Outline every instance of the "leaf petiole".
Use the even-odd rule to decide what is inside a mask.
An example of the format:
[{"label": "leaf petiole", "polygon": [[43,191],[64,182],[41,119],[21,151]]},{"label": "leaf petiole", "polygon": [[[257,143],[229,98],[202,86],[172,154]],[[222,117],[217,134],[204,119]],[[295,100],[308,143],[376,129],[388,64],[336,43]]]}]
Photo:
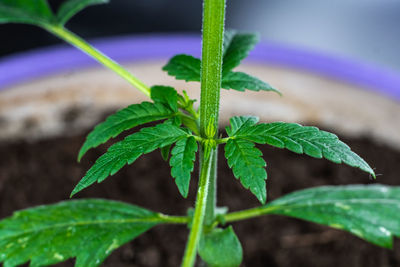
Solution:
[{"label": "leaf petiole", "polygon": [[189,217],[185,216],[177,216],[167,215],[160,213],[157,214],[161,222],[171,224],[188,224],[189,222]]},{"label": "leaf petiole", "polygon": [[108,57],[95,48],[78,36],[68,30],[62,26],[58,25],[45,24],[43,28],[63,40],[71,44],[84,52],[89,55],[108,68],[115,72],[147,96],[150,97],[150,88],[119,64]]}]

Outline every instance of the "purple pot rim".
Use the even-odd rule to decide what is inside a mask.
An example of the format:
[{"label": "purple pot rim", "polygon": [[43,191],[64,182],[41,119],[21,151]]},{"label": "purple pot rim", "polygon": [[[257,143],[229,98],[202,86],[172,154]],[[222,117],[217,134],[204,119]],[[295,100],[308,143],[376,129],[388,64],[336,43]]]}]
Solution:
[{"label": "purple pot rim", "polygon": [[[387,96],[393,99],[400,100],[400,73],[377,66],[345,58],[330,55],[309,50],[271,42],[264,41],[257,45],[246,60],[263,64],[279,66],[306,71],[329,78],[349,83]],[[17,84],[58,73],[91,67],[99,64],[94,60],[75,48],[65,45],[59,45],[34,50],[0,58],[0,74],[6,74],[0,76],[0,91]],[[99,39],[92,42],[94,46],[115,60],[122,63],[136,61],[161,59],[166,60],[178,53],[190,54],[199,57],[201,52],[201,36],[184,34],[164,35],[153,35],[127,36]]]}]

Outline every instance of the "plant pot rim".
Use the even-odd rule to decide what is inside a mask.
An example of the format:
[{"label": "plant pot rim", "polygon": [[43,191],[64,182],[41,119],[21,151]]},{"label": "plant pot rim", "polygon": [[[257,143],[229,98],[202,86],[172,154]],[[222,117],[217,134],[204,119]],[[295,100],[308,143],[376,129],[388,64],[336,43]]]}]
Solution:
[{"label": "plant pot rim", "polygon": [[[400,100],[400,73],[377,66],[354,60],[278,43],[263,41],[254,48],[247,61],[307,71],[318,75],[352,84],[387,96],[393,99]],[[64,45],[57,45],[33,50],[5,57],[0,59],[0,72],[7,75],[0,75],[0,91],[20,83],[62,72],[91,67],[97,64],[94,60],[75,48]],[[147,60],[166,59],[178,53],[182,53],[200,56],[201,50],[201,41],[200,36],[187,34],[174,34],[170,35],[158,34],[130,36],[124,36],[98,39],[93,41],[94,46],[115,60],[122,63]]]}]

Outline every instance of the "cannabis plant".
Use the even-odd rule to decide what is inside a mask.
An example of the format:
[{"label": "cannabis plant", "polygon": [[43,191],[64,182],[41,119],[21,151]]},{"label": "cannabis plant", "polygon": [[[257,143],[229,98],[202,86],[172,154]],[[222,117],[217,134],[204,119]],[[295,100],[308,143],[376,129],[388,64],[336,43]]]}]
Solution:
[{"label": "cannabis plant", "polygon": [[[169,86],[159,85],[149,87],[123,68],[64,27],[65,23],[74,15],[86,6],[107,2],[106,0],[66,0],[56,12],[51,10],[46,0],[0,0],[0,23],[25,23],[39,26],[82,50],[121,76],[147,96],[150,101],[131,105],[118,111],[96,126],[88,136],[79,153],[78,159],[82,158],[87,151],[132,128],[152,122],[158,122],[155,126],[146,126],[111,146],[93,165],[72,191],[71,197],[94,183],[101,183],[127,165],[133,164],[141,156],[158,149],[171,167],[171,175],[183,198],[187,197],[190,182],[198,182],[197,195],[193,210],[186,215],[166,215],[140,207],[115,201],[96,199],[74,200],[17,211],[11,217],[0,220],[0,262],[6,267],[17,266],[30,261],[30,266],[44,266],[58,263],[74,257],[76,266],[99,266],[112,251],[135,238],[151,228],[163,224],[179,224],[190,229],[186,248],[183,254],[182,267],[194,266],[197,253],[208,266],[239,266],[242,260],[242,247],[232,227],[232,222],[270,214],[276,214],[294,217],[344,230],[379,246],[391,248],[393,236],[400,236],[400,188],[381,185],[328,186],[312,188],[292,193],[267,203],[265,159],[255,144],[262,144],[289,150],[296,153],[346,164],[360,169],[375,178],[374,170],[335,135],[314,127],[284,122],[263,123],[251,115],[232,117],[224,133],[219,131],[219,115],[220,89],[230,89],[244,92],[249,90],[280,94],[277,89],[253,76],[234,70],[248,54],[258,40],[257,35],[224,30],[225,10],[225,0],[204,0],[202,43],[202,59],[183,54],[174,56],[162,69],[179,80],[201,83],[201,96],[198,110],[194,105],[195,100]],[[217,153],[219,149],[223,150],[233,174],[260,202],[260,206],[230,213],[216,207]],[[198,180],[192,181],[192,173],[196,156],[199,161],[200,171]]]}]

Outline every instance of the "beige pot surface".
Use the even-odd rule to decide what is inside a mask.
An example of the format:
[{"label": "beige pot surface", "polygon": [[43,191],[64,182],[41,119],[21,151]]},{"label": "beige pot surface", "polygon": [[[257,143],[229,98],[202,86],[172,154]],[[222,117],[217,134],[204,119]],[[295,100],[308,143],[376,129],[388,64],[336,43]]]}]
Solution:
[{"label": "beige pot surface", "polygon": [[[263,79],[281,90],[284,97],[268,92],[250,92],[244,93],[231,90],[221,90],[221,120],[225,125],[232,115],[258,115],[263,122],[276,121],[297,122],[309,125],[317,125],[330,129],[335,129],[335,133],[351,136],[366,136],[371,137],[385,144],[393,144],[400,149],[400,103],[368,90],[313,74],[292,69],[253,64],[244,64],[240,69]],[[94,124],[106,112],[148,99],[124,80],[109,70],[100,67],[70,72],[18,85],[0,92],[0,139],[28,139],[81,132]],[[192,97],[199,98],[199,83],[187,83],[175,80],[160,70],[165,61],[147,61],[128,65],[129,69],[138,77],[150,85],[160,84],[173,86],[179,90],[187,90]]]}]

